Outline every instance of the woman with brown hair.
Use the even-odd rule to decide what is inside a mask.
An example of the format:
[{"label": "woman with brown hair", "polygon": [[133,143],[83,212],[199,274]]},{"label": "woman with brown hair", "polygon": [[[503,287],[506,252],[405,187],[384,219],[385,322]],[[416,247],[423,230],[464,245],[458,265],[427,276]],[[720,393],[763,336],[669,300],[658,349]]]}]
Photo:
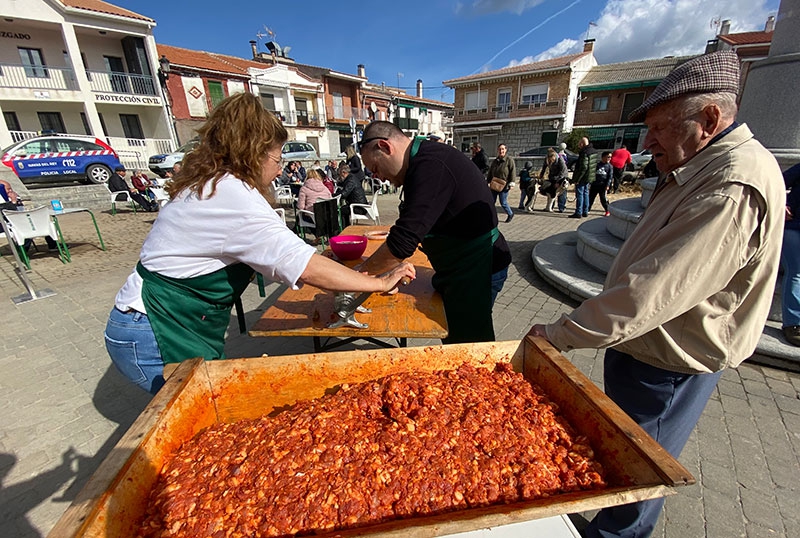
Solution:
[{"label": "woman with brown hair", "polygon": [[242,294],[256,270],[272,281],[279,281],[296,288],[300,281],[333,291],[380,292],[392,290],[403,277],[414,277],[414,267],[408,264],[377,278],[354,271],[317,254],[314,248],[293,235],[270,205],[274,200],[272,182],[282,169],[281,149],[288,136],[283,126],[252,94],[242,92],[219,103],[199,132],[200,145],[184,158],[182,171],[167,186],[171,201],[161,211],[143,245],[138,264],[117,295],[105,331],[106,346],[113,363],[126,378],[153,394],[164,384],[163,365],[201,356],[208,360],[224,358],[224,338],[233,304]]}]

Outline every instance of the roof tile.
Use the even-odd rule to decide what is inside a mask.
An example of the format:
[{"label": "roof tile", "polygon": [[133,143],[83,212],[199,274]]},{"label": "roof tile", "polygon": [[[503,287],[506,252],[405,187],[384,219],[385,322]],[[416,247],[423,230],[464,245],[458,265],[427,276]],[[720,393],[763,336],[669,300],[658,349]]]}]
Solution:
[{"label": "roof tile", "polygon": [[108,3],[101,0],[58,0],[64,5],[68,7],[90,11],[126,17],[144,21],[155,22],[155,20],[117,6]]},{"label": "roof tile", "polygon": [[681,57],[671,57],[600,65],[594,66],[582,81],[580,87],[585,88],[590,86],[629,82],[660,81],[676,67],[696,56],[683,56]]},{"label": "roof tile", "polygon": [[533,73],[539,71],[549,70],[563,67],[564,68],[569,67],[571,63],[589,53],[587,52],[582,52],[576,54],[558,57],[538,62],[528,63],[519,65],[457,78],[444,81],[443,83],[447,85],[453,83],[457,84],[467,82],[478,79],[498,77],[527,73]]}]

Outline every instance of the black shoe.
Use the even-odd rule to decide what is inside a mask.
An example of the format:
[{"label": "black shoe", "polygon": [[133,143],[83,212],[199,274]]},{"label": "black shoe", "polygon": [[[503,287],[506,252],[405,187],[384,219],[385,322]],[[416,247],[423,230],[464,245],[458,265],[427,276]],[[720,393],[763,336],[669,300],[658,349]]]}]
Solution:
[{"label": "black shoe", "polygon": [[585,213],[581,215],[582,218],[586,218],[588,217],[588,213]]},{"label": "black shoe", "polygon": [[514,216],[514,214],[510,214],[512,215],[508,215],[506,220],[504,221],[507,223],[511,222]]},{"label": "black shoe", "polygon": [[570,214],[568,218],[581,218],[581,215],[576,213]]},{"label": "black shoe", "polygon": [[786,339],[792,345],[800,347],[800,326],[788,326],[783,328],[783,332]]}]

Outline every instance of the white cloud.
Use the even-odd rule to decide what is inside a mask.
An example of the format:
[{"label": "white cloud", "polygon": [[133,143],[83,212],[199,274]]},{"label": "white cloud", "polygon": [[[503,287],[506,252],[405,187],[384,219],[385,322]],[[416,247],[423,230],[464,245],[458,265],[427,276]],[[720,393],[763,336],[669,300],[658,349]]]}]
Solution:
[{"label": "white cloud", "polygon": [[[470,11],[479,14],[485,14],[503,12],[510,12],[520,15],[526,10],[541,4],[545,0],[475,0],[468,6]],[[457,6],[458,11],[462,10],[464,5],[460,3]]]},{"label": "white cloud", "polygon": [[[723,2],[716,0],[609,0],[589,30],[589,37],[596,39],[594,53],[600,64],[670,56],[676,56],[702,53],[708,40],[716,36],[719,28],[711,22],[723,19],[731,20],[731,33],[762,30],[769,14],[775,14],[776,7],[767,6],[768,0],[730,0]],[[509,65],[538,61],[581,51],[586,30],[572,39],[567,38],[539,54],[512,61]]]}]

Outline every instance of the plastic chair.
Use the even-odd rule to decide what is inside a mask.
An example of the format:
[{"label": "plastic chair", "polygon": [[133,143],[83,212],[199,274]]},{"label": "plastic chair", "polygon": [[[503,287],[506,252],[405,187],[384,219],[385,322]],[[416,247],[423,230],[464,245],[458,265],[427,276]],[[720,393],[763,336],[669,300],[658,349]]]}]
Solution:
[{"label": "plastic chair", "polygon": [[[136,213],[136,205],[134,201],[130,196],[130,192],[126,191],[117,191],[115,192],[111,190],[107,183],[103,183],[105,187],[110,194],[111,195],[112,215],[116,215],[116,202],[127,202],[132,210]],[[119,198],[121,195],[123,198],[121,201]]]},{"label": "plastic chair", "polygon": [[169,196],[166,192],[164,188],[159,186],[151,186],[149,190],[153,193],[156,203],[161,207],[167,204],[170,200]]},{"label": "plastic chair", "polygon": [[[372,220],[375,224],[380,225],[379,213],[377,203],[379,194],[377,191],[373,196],[371,205],[361,204],[349,204],[350,218],[350,224],[356,224],[360,221]],[[366,214],[355,213],[356,207],[365,210]]]},{"label": "plastic chair", "polygon": [[378,178],[372,177],[371,189],[373,193],[382,194],[391,192],[393,186],[391,182],[387,180],[382,180]]},{"label": "plastic chair", "polygon": [[291,191],[290,186],[280,186],[276,188],[276,198],[277,202],[281,205],[288,205],[290,206],[294,204],[295,198]]},{"label": "plastic chair", "polygon": [[3,216],[7,219],[9,231],[16,245],[20,257],[27,269],[31,268],[27,250],[24,246],[25,240],[49,236],[56,242],[62,264],[70,260],[70,255],[66,244],[50,217],[49,209],[43,206],[35,209],[20,211],[11,211],[3,210]]}]

